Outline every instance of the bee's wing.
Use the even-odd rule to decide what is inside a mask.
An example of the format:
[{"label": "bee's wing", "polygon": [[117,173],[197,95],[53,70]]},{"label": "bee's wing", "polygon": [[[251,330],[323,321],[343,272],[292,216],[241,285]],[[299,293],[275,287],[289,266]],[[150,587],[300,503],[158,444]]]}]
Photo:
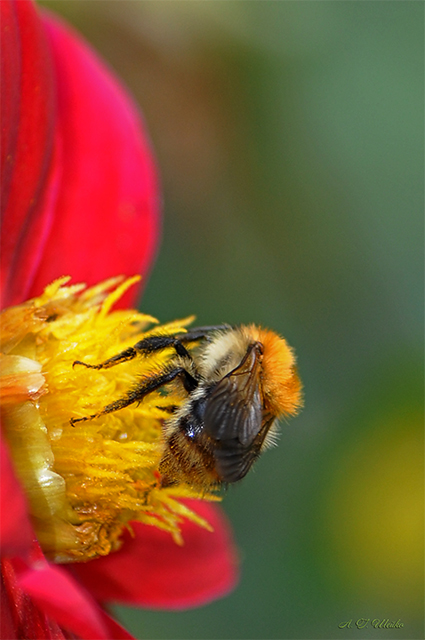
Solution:
[{"label": "bee's wing", "polygon": [[248,472],[255,461],[259,456],[266,436],[274,420],[274,417],[265,417],[263,421],[260,431],[254,440],[248,445],[243,445],[237,440],[230,441],[226,442],[226,446],[215,449],[214,454],[216,470],[222,482],[235,482],[243,478]]},{"label": "bee's wing", "polygon": [[207,434],[216,440],[223,441],[237,440],[244,448],[254,440],[261,430],[263,414],[259,382],[258,354],[253,349],[242,364],[227,375],[212,388],[207,395],[204,411],[204,425]]}]

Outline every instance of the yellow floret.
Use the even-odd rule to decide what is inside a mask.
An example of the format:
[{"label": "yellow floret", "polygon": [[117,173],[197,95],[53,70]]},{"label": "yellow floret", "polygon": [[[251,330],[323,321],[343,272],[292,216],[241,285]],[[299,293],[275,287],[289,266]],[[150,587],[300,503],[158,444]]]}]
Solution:
[{"label": "yellow floret", "polygon": [[72,365],[77,359],[92,364],[101,362],[131,346],[148,335],[182,333],[192,317],[158,327],[156,319],[133,310],[111,311],[112,306],[138,278],[115,278],[90,288],[80,284],[67,287],[68,278],[62,278],[49,285],[40,297],[4,311],[1,316],[0,347],[1,351],[0,370],[3,427],[17,473],[26,492],[36,533],[46,555],[59,562],[87,560],[119,548],[121,530],[135,520],[167,530],[181,544],[180,524],[185,517],[209,529],[209,524],[178,501],[178,497],[201,497],[187,486],[165,488],[160,486],[158,470],[163,444],[163,420],[169,416],[166,409],[181,402],[177,393],[152,392],[139,404],[71,426],[70,419],[90,415],[122,396],[142,377],[164,366],[172,354],[171,348],[147,357],[139,357],[111,368],[98,370]]}]

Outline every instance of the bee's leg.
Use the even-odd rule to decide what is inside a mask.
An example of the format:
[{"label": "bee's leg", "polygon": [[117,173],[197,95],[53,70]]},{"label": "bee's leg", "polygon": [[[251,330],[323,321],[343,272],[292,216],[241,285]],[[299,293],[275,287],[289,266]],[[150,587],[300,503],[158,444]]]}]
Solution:
[{"label": "bee's leg", "polygon": [[111,403],[104,407],[100,412],[81,418],[71,418],[70,422],[73,427],[78,422],[91,420],[105,414],[111,413],[127,407],[136,402],[141,402],[145,396],[149,394],[172,381],[179,376],[181,376],[183,385],[188,393],[194,390],[198,385],[198,381],[187,371],[182,367],[177,367],[163,373],[143,379],[140,384],[131,389],[126,395]]},{"label": "bee's leg", "polygon": [[208,326],[198,327],[194,328],[187,332],[182,334],[177,334],[178,340],[181,342],[194,342],[203,339],[208,339],[209,334],[215,332],[215,331],[226,330],[226,331],[232,328],[230,324],[221,324],[223,325]]},{"label": "bee's leg", "polygon": [[159,409],[171,415],[175,413],[177,411],[178,407],[178,405],[167,405],[165,406],[157,406],[157,409]]},{"label": "bee's leg", "polygon": [[169,347],[174,347],[178,355],[192,359],[192,357],[182,343],[185,342],[194,342],[207,337],[210,332],[222,329],[229,329],[231,325],[218,325],[220,326],[198,327],[189,332],[175,336],[150,336],[140,341],[133,346],[126,349],[114,356],[101,363],[93,365],[76,360],[73,365],[82,365],[88,368],[99,369],[104,369],[112,367],[122,362],[128,361],[133,359],[138,355],[146,356]]},{"label": "bee's leg", "polygon": [[95,365],[88,364],[78,360],[73,363],[73,366],[77,365],[82,365],[88,368],[97,369],[104,369],[112,367],[120,363],[134,359],[138,355],[149,355],[153,353],[164,349],[171,346],[175,348],[178,355],[192,358],[185,347],[181,344],[181,340],[173,336],[151,336],[140,341],[133,346],[128,348],[103,362]]},{"label": "bee's leg", "polygon": [[136,357],[137,351],[132,347],[127,349],[101,363],[94,365],[89,364],[78,360],[74,361],[72,366],[78,365],[82,365],[87,368],[98,369],[109,368],[114,366],[118,364],[132,359]]}]

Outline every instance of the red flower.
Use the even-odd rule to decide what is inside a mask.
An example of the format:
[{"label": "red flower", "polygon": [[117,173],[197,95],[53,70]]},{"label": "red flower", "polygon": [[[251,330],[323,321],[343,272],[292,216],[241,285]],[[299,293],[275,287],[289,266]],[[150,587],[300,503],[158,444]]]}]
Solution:
[{"label": "red flower", "polygon": [[[138,113],[120,85],[78,36],[49,14],[40,17],[30,0],[1,0],[2,33],[1,278],[3,306],[18,303],[41,292],[44,286],[59,276],[70,273],[74,280],[91,284],[120,273],[146,273],[154,255],[159,225],[157,180],[149,148]],[[83,638],[128,638],[132,637],[106,614],[98,603],[113,602],[172,609],[201,605],[228,592],[236,581],[235,554],[227,524],[218,510],[208,503],[192,501],[191,506],[215,528],[212,534],[188,521],[182,528],[185,547],[177,546],[167,533],[136,523],[134,539],[125,534],[123,548],[115,554],[82,564],[60,566],[47,563],[33,534],[23,493],[12,468],[5,445],[1,441],[0,546],[2,560],[1,605],[1,638],[66,638],[71,633]]]}]

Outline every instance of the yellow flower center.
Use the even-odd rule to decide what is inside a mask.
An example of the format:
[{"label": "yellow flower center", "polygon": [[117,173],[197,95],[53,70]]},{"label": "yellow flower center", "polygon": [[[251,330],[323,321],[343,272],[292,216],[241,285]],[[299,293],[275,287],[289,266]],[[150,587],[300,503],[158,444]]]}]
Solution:
[{"label": "yellow flower center", "polygon": [[184,332],[192,317],[158,327],[154,318],[133,310],[111,311],[111,307],[138,278],[124,280],[115,278],[88,289],[83,285],[65,286],[70,278],[63,278],[49,285],[40,297],[4,311],[1,316],[0,345],[0,374],[3,430],[19,477],[26,493],[35,530],[45,554],[56,562],[83,561],[119,549],[122,529],[132,521],[138,521],[170,531],[177,543],[181,543],[180,524],[185,516],[207,528],[208,524],[179,501],[178,497],[218,498],[212,495],[201,495],[187,485],[161,487],[158,469],[163,449],[163,425],[171,406],[178,406],[182,400],[177,390],[152,392],[142,402],[94,419],[71,424],[70,420],[99,412],[106,405],[123,396],[140,378],[163,367],[172,354],[171,348],[145,357],[139,357],[111,368],[98,370],[72,365],[77,360],[97,364],[133,345],[148,335],[166,335]]}]

